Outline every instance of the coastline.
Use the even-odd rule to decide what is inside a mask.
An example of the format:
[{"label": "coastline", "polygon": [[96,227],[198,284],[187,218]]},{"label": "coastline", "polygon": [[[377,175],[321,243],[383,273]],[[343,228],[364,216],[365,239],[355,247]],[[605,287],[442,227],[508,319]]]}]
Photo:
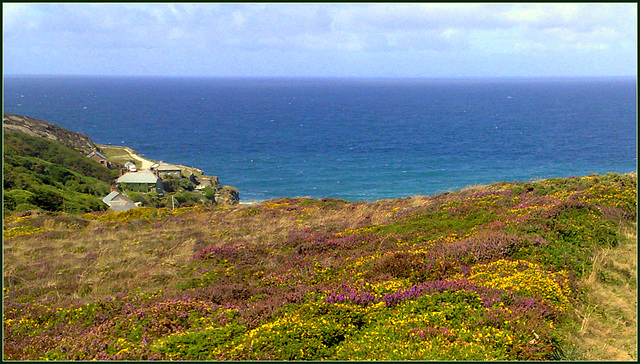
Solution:
[{"label": "coastline", "polygon": [[[88,133],[95,141],[112,146],[130,146],[144,155],[199,168],[241,189],[244,199],[262,200],[286,196],[299,196],[341,198],[350,201],[370,201],[415,195],[430,195],[477,184],[613,172],[625,173],[636,169],[635,88],[628,84],[559,83],[566,92],[555,94],[553,84],[483,83],[447,83],[435,88],[426,83],[392,84],[393,89],[362,83],[273,83],[253,81],[204,82],[186,80],[163,83],[140,80],[120,80],[112,83],[84,81],[71,88],[60,82],[43,83],[36,80],[7,88],[6,110],[60,122],[69,129]],[[164,96],[152,92],[139,95],[141,89],[152,89],[160,84],[168,92]],[[86,97],[85,88],[110,98]],[[593,94],[594,99],[576,98],[572,95]],[[135,95],[143,96],[139,105],[130,102]],[[528,97],[518,95],[536,96],[536,104],[532,107]],[[68,100],[72,97],[80,107],[69,107]],[[345,107],[327,109],[325,105],[341,105]],[[176,101],[167,106],[165,96]],[[114,110],[126,118],[114,118]],[[247,94],[235,93],[230,90],[245,90]],[[220,94],[230,98],[222,103]]]},{"label": "coastline", "polygon": [[[127,162],[133,161],[138,171],[152,171],[157,167],[159,172],[161,168],[170,168],[171,171],[180,170],[181,178],[187,178],[192,182],[200,186],[194,189],[203,189],[209,187],[215,187],[215,199],[217,203],[233,205],[240,203],[240,197],[238,189],[233,186],[220,184],[217,176],[213,176],[205,175],[203,171],[197,168],[188,166],[151,160],[143,157],[134,150],[128,147],[124,146],[100,145],[96,144],[97,148],[100,148],[109,162],[119,164],[125,167]],[[131,174],[137,171],[124,168],[125,172],[127,169]]]},{"label": "coastline", "polygon": [[259,204],[270,200],[268,199],[254,199],[242,200],[242,198],[239,202],[239,205],[244,206],[258,205]]},{"label": "coastline", "polygon": [[[126,146],[95,144],[107,154],[112,154],[109,158],[117,161],[121,159],[123,163],[131,159],[140,162],[139,169],[148,169],[155,164],[166,162],[158,161],[148,159],[142,156],[132,148]],[[565,177],[534,178],[527,180],[501,181],[496,181],[487,183],[471,184],[460,188],[447,190],[441,193],[450,193],[456,191],[461,191],[486,187],[493,184],[500,183],[514,184],[521,183],[533,183],[547,180],[551,180],[561,178],[570,178],[567,176]],[[238,206],[249,206],[258,205],[267,201],[273,200],[279,198],[255,198],[243,199],[238,197]],[[191,173],[198,177],[213,177],[211,176],[206,176],[202,170],[197,168],[178,164],[169,163]],[[439,193],[433,194],[418,194],[388,198],[383,198],[363,202],[373,202],[400,198],[423,197],[441,194]],[[619,173],[622,175],[635,175],[638,171],[629,171],[631,172]],[[292,198],[297,198],[303,196],[286,196]],[[596,172],[589,175],[598,175]],[[619,172],[608,172],[611,173],[617,173]],[[589,176],[585,174],[583,177]]]}]

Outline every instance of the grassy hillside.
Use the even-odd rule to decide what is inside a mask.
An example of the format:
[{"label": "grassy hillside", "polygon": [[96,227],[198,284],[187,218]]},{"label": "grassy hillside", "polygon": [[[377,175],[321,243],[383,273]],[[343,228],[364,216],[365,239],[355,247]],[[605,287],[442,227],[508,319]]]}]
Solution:
[{"label": "grassy hillside", "polygon": [[3,209],[5,213],[38,209],[52,211],[62,211],[79,213],[93,211],[104,210],[108,207],[98,199],[109,193],[110,183],[118,172],[109,170],[103,166],[87,158],[81,153],[61,143],[19,132],[5,132],[3,139]]},{"label": "grassy hillside", "polygon": [[174,210],[143,208],[120,213],[95,213],[80,215],[48,212],[4,219],[4,318],[4,359],[132,359],[243,360],[266,359],[291,360],[471,360],[636,359],[637,256],[636,245],[637,178],[635,173],[553,179],[529,183],[502,183],[433,196],[355,203],[332,199],[276,199],[252,206],[189,207]]},{"label": "grassy hillside", "polygon": [[[110,192],[110,186],[120,174],[120,169],[116,167],[111,170],[88,158],[84,154],[61,142],[19,132],[5,130],[3,141],[4,154],[3,169],[3,210],[6,215],[13,212],[37,210],[50,211],[61,211],[71,213],[82,213],[107,210],[108,206],[99,200]],[[237,189],[229,186],[218,186],[208,187],[201,191],[194,191],[196,185],[185,178],[164,178],[163,183],[166,194],[160,196],[154,193],[124,191],[133,201],[149,207],[189,206],[198,204],[211,205],[217,203],[237,203],[237,199],[233,200],[227,195],[234,190],[237,198]],[[127,148],[117,147],[105,147],[108,158],[114,165],[127,160],[136,160],[127,152],[129,159],[120,158],[122,150],[131,151]],[[184,167],[192,172],[200,171],[194,168]]]}]

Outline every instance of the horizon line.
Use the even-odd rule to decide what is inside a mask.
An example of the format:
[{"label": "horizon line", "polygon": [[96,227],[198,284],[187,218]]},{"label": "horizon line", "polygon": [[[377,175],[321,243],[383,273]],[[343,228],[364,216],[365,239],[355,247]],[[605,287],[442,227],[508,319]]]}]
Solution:
[{"label": "horizon line", "polygon": [[191,79],[221,79],[256,80],[283,79],[306,80],[501,80],[550,79],[637,79],[637,75],[567,75],[559,76],[555,75],[535,76],[386,76],[382,77],[378,76],[236,76],[200,75],[125,75],[89,74],[4,74],[2,79],[16,77],[33,78],[37,77],[56,78],[158,78]]}]

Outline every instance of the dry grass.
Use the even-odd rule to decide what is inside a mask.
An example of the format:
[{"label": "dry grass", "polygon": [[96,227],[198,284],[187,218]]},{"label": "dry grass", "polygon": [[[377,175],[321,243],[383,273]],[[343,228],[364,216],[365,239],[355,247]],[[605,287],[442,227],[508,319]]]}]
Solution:
[{"label": "dry grass", "polygon": [[418,198],[378,201],[374,203],[354,203],[338,200],[323,201],[307,199],[288,199],[284,198],[250,206],[180,209],[162,212],[162,216],[143,218],[135,217],[127,218],[127,213],[109,214],[96,218],[42,213],[27,217],[28,225],[42,230],[35,234],[15,237],[4,243],[4,271],[6,288],[19,290],[16,294],[39,300],[55,300],[59,305],[104,299],[122,293],[150,292],[175,286],[190,264],[195,251],[205,246],[277,244],[289,239],[291,232],[305,229],[341,231],[391,222],[404,214],[423,208],[429,199]]},{"label": "dry grass", "polygon": [[5,242],[4,255],[4,272],[9,290],[18,289],[25,295],[42,300],[55,300],[59,305],[104,299],[122,293],[150,292],[174,286],[185,277],[180,277],[190,263],[195,251],[205,246],[276,244],[287,239],[292,231],[304,229],[332,229],[337,231],[390,222],[403,211],[421,208],[423,203],[404,204],[394,200],[371,203],[349,203],[337,200],[324,203],[307,199],[308,204],[300,203],[303,199],[279,199],[252,206],[224,206],[206,209],[178,209],[159,218],[126,219],[126,213],[104,215],[108,220],[93,219],[88,217],[53,216],[45,213],[29,217],[29,224],[35,228],[47,230],[33,235],[19,236]]},{"label": "dry grass", "polygon": [[[153,230],[145,229],[138,229],[134,226],[127,228],[105,228],[102,222],[85,220],[86,226],[67,227],[49,218],[44,218],[41,225],[51,231],[32,236],[17,237],[4,245],[4,262],[11,262],[11,266],[4,265],[5,277],[10,277],[7,287],[12,288],[11,276],[20,281],[18,286],[25,292],[40,287],[47,287],[49,291],[40,294],[41,299],[53,298],[61,302],[93,300],[97,297],[103,298],[126,292],[149,291],[165,288],[172,277],[176,277],[181,266],[186,265],[192,255],[195,243],[192,237],[175,234],[171,224]],[[33,223],[38,224],[37,218]]]},{"label": "dry grass", "polygon": [[129,148],[124,147],[114,146],[100,145],[99,147],[101,148],[104,154],[109,160],[113,162],[117,162],[123,164],[128,161],[132,161],[131,154],[128,149]]},{"label": "dry grass", "polygon": [[637,225],[621,228],[624,238],[616,248],[604,249],[593,257],[593,269],[591,273],[584,281],[588,291],[586,295],[586,302],[576,309],[576,314],[579,324],[577,332],[568,336],[575,346],[572,350],[576,359],[598,361],[628,361],[637,360]]}]

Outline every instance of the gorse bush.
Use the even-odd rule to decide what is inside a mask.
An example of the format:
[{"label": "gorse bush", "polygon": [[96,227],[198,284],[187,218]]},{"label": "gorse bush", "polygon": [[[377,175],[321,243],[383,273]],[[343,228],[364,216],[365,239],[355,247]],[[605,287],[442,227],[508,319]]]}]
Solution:
[{"label": "gorse bush", "polygon": [[532,297],[537,297],[544,302],[548,303],[558,310],[564,310],[568,308],[571,292],[566,272],[561,271],[553,273],[543,269],[537,264],[521,260],[510,261],[501,259],[487,264],[483,264],[472,267],[470,274],[469,280],[480,285],[512,292]]},{"label": "gorse bush", "polygon": [[350,336],[356,333],[364,324],[365,310],[357,306],[339,305],[329,305],[316,302],[302,305],[293,312],[289,312],[246,333],[234,345],[223,357],[230,359],[269,360],[319,360],[330,357],[336,346]]},{"label": "gorse bush", "polygon": [[[186,206],[174,209],[146,207],[119,213],[96,212],[73,216],[63,213],[34,212],[6,216],[4,223],[4,358],[10,360],[565,360],[581,325],[574,316],[587,302],[585,279],[632,287],[633,279],[618,266],[597,267],[598,255],[621,246],[636,217],[636,175],[609,174],[521,183],[502,183],[433,196],[360,203],[329,199],[283,198],[249,206]],[[28,190],[14,190],[9,194],[16,205],[34,203]],[[60,170],[60,178],[73,179]]]}]

